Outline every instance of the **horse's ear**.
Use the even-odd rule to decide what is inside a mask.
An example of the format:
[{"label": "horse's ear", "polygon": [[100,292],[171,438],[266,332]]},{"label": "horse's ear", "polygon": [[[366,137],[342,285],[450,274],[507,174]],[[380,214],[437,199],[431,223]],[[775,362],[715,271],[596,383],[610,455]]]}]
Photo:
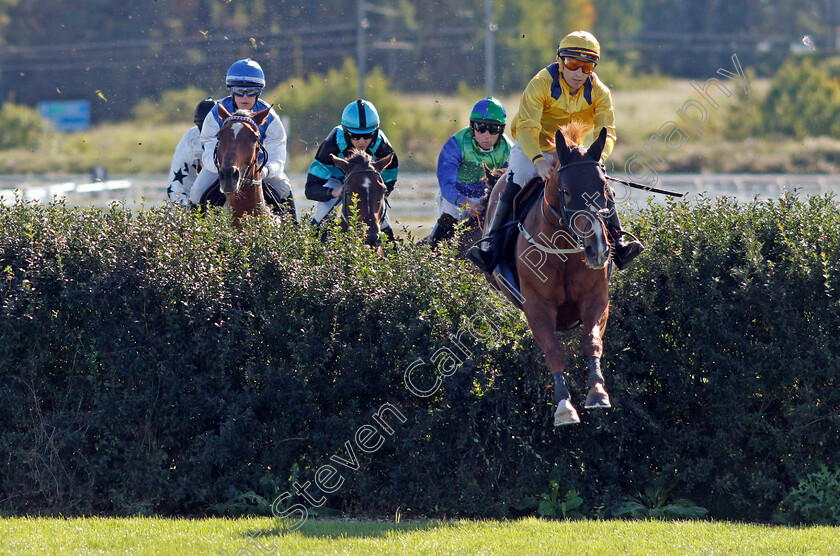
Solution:
[{"label": "horse's ear", "polygon": [[349,170],[349,166],[348,162],[344,159],[336,156],[330,152],[330,155],[333,161],[334,165],[344,173],[347,174],[348,170]]},{"label": "horse's ear", "polygon": [[229,118],[231,114],[227,111],[227,110],[220,102],[218,103],[217,104],[219,117],[224,121],[225,119]]},{"label": "horse's ear", "polygon": [[586,153],[595,161],[600,161],[601,155],[605,146],[607,135],[607,127],[602,127],[601,131],[598,137],[589,148]]},{"label": "horse's ear", "polygon": [[558,158],[561,164],[565,164],[571,160],[571,150],[567,144],[562,132],[559,128],[555,134],[555,142]]},{"label": "horse's ear", "polygon": [[258,126],[263,124],[269,113],[271,109],[270,105],[269,107],[261,111],[252,114],[252,119]]},{"label": "horse's ear", "polygon": [[393,152],[385,157],[382,158],[373,163],[373,166],[376,171],[381,173],[383,170],[389,166],[393,158]]}]

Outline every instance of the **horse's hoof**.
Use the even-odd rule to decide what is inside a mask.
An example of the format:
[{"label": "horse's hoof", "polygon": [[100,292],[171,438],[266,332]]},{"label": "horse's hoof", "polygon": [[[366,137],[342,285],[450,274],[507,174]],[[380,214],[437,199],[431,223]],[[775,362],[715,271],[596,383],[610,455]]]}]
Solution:
[{"label": "horse's hoof", "polygon": [[567,398],[559,403],[554,415],[554,426],[557,427],[567,425],[580,423],[580,419],[576,410]]},{"label": "horse's hoof", "polygon": [[584,407],[587,409],[608,408],[612,408],[609,396],[601,384],[595,384],[590,391],[586,399]]}]

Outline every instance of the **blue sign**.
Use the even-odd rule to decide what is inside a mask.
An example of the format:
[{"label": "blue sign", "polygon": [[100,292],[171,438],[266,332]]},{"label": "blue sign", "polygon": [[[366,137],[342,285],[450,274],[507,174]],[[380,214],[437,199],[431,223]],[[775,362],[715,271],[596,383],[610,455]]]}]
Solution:
[{"label": "blue sign", "polygon": [[40,116],[52,122],[58,131],[87,131],[90,127],[90,105],[89,101],[79,100],[77,101],[46,101],[38,103],[38,109]]}]

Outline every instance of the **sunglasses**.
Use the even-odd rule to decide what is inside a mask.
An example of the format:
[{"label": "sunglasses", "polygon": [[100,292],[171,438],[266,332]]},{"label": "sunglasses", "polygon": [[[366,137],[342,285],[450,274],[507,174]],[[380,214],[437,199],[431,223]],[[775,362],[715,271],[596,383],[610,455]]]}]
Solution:
[{"label": "sunglasses", "polygon": [[347,132],[351,140],[358,140],[362,139],[369,140],[373,138],[375,133],[375,132],[360,134]]},{"label": "sunglasses", "polygon": [[588,74],[593,71],[596,64],[595,62],[581,60],[576,58],[568,57],[563,57],[563,62],[566,68],[570,70],[574,71],[578,69],[582,69],[583,73]]},{"label": "sunglasses", "polygon": [[240,97],[244,96],[251,97],[255,97],[259,95],[262,90],[258,87],[230,87],[229,90],[233,96]]},{"label": "sunglasses", "polygon": [[474,123],[472,126],[473,130],[478,133],[489,133],[494,135],[499,134],[503,132],[505,126],[502,124],[495,124]]}]

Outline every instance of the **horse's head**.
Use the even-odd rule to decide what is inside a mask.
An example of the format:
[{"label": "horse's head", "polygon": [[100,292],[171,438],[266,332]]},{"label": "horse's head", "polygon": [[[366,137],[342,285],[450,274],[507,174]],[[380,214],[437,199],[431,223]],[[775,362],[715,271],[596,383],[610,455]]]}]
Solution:
[{"label": "horse's head", "polygon": [[[581,133],[578,126],[571,125],[557,130],[555,137],[559,164],[556,177],[556,193],[562,222],[583,245],[587,262],[591,268],[603,268],[609,259],[610,249],[604,222],[607,216],[606,177],[600,161],[600,157],[606,142],[606,128],[602,128],[600,135],[587,150],[579,145],[570,146],[563,134],[563,128],[575,143]],[[547,188],[553,185],[550,180]]]},{"label": "horse's head", "polygon": [[260,127],[270,112],[270,108],[255,113],[248,110],[237,110],[232,116],[220,102],[218,108],[219,116],[223,121],[217,136],[216,155],[220,191],[228,197],[239,194],[241,188],[249,182],[243,180],[259,181],[258,157],[260,146]]},{"label": "horse's head", "polygon": [[360,218],[368,227],[365,243],[371,246],[379,246],[380,220],[383,212],[385,195],[387,189],[380,173],[392,162],[393,154],[373,162],[369,154],[362,151],[355,150],[345,159],[331,155],[335,164],[345,175],[342,198],[343,202],[342,211],[342,218],[344,222],[348,222],[352,207],[355,206]]}]

